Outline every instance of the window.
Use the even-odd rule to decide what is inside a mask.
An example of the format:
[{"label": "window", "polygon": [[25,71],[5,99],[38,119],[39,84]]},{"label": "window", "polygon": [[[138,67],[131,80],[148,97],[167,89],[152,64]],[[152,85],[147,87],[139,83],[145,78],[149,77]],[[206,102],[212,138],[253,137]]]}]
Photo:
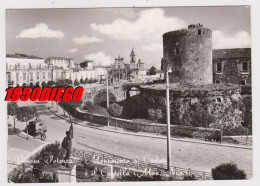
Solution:
[{"label": "window", "polygon": [[51,72],[48,72],[48,77],[50,80],[51,76]]},{"label": "window", "polygon": [[45,79],[46,77],[45,76],[45,72],[42,72],[42,78]]},{"label": "window", "polygon": [[198,35],[201,35],[201,30],[199,28],[198,33]]},{"label": "window", "polygon": [[39,77],[40,73],[38,72],[36,72],[37,79],[41,78]]},{"label": "window", "polygon": [[29,65],[29,69],[32,69],[32,66],[30,62]]},{"label": "window", "polygon": [[26,73],[23,73],[23,80],[26,80]]},{"label": "window", "polygon": [[30,81],[33,81],[33,73],[31,71],[30,76]]},{"label": "window", "polygon": [[242,69],[244,72],[248,72],[249,68],[248,67],[248,62],[243,62],[242,65]]},{"label": "window", "polygon": [[179,48],[176,48],[176,55],[179,55],[180,51],[179,52]]},{"label": "window", "polygon": [[220,103],[221,102],[221,98],[217,98],[217,102]]},{"label": "window", "polygon": [[16,73],[16,81],[19,81],[19,73]]},{"label": "window", "polygon": [[222,63],[221,62],[217,62],[219,63],[216,63],[216,69],[217,73],[222,73],[223,71],[222,67]]},{"label": "window", "polygon": [[216,85],[217,84],[220,84],[220,80],[215,80]]},{"label": "window", "polygon": [[240,85],[246,85],[246,80],[240,80]]}]

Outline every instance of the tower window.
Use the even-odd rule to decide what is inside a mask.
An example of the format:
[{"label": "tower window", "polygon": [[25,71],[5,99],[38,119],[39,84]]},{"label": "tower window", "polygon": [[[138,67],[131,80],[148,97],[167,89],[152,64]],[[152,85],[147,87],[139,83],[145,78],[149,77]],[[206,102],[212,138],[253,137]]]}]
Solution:
[{"label": "tower window", "polygon": [[222,64],[223,63],[220,62],[216,63],[216,69],[217,73],[222,73],[223,71]]},{"label": "tower window", "polygon": [[215,80],[216,85],[217,84],[220,84],[220,80]]},{"label": "tower window", "polygon": [[198,35],[201,35],[201,30],[199,28],[198,33]]},{"label": "tower window", "polygon": [[179,48],[176,48],[176,54],[178,55],[180,53]]}]

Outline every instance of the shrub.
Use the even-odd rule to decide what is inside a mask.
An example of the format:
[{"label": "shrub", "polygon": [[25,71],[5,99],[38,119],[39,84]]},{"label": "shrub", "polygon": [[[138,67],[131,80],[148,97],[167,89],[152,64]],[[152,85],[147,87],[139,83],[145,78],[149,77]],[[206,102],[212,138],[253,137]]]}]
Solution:
[{"label": "shrub", "polygon": [[161,109],[149,109],[148,112],[149,119],[153,121],[157,122],[163,118],[162,111]]},{"label": "shrub", "polygon": [[192,175],[185,175],[183,179],[183,180],[187,181],[188,180],[196,180],[195,175],[191,174]]},{"label": "shrub", "polygon": [[239,127],[233,128],[227,128],[223,129],[223,135],[226,136],[240,135],[244,135],[249,134],[247,135],[252,135],[252,129],[249,129],[241,125],[237,126]]},{"label": "shrub", "polygon": [[[208,128],[210,124],[215,122],[215,117],[212,115],[206,110],[198,104],[195,104],[195,105],[191,107],[190,116],[191,121],[189,122],[193,125],[191,126],[199,127],[203,127]],[[193,109],[191,108],[194,107]]]},{"label": "shrub", "polygon": [[36,183],[38,182],[37,177],[36,179],[31,171],[29,171],[24,173],[20,171],[19,171],[15,173],[17,174],[11,179],[12,182],[17,183]]},{"label": "shrub", "polygon": [[110,105],[109,105],[108,109],[107,109],[110,115],[115,116],[113,117],[118,117],[122,114],[123,108],[123,107],[115,103],[114,103]]},{"label": "shrub", "polygon": [[216,180],[229,180],[242,179],[246,179],[246,175],[244,171],[245,170],[242,170],[238,169],[236,164],[232,163],[224,163],[216,167],[211,170],[213,179]]},{"label": "shrub", "polygon": [[88,112],[93,113],[96,109],[95,105],[91,102],[89,101],[88,101],[84,104],[83,109],[83,110],[87,110]]}]

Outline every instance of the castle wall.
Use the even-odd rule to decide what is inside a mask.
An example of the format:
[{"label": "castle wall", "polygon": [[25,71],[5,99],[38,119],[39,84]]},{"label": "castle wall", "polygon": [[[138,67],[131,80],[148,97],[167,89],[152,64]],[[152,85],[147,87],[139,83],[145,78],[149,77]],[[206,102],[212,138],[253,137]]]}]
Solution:
[{"label": "castle wall", "polygon": [[[186,125],[203,127],[206,124],[201,122],[209,121],[209,127],[218,128],[232,128],[241,125],[245,122],[250,120],[248,113],[250,112],[251,105],[249,105],[251,98],[251,94],[250,89],[242,88],[238,86],[228,86],[224,87],[220,85],[212,85],[208,87],[200,87],[196,89],[189,88],[180,90],[181,89],[170,90],[170,106],[171,124],[176,125]],[[141,86],[140,93],[135,101],[136,107],[141,109],[135,112],[142,112],[142,114],[147,117],[149,109],[159,109],[162,113],[162,120],[159,122],[165,123],[166,113],[166,95],[165,89],[152,88],[147,86]]]}]

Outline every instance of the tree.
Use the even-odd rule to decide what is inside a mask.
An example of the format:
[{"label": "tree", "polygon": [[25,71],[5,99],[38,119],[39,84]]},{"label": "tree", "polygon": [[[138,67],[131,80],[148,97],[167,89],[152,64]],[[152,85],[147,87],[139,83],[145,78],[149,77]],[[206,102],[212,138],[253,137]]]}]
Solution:
[{"label": "tree", "polygon": [[149,75],[156,75],[156,69],[153,65],[152,67],[150,67],[149,71]]},{"label": "tree", "polygon": [[66,87],[72,85],[72,80],[68,79],[65,79],[65,83],[64,81]]},{"label": "tree", "polygon": [[26,106],[22,107],[18,107],[17,112],[17,118],[19,121],[26,122],[26,126],[27,138],[28,140],[28,133],[27,122],[31,119],[35,117],[38,117],[39,115],[37,111],[36,107]]},{"label": "tree", "polygon": [[92,115],[96,109],[96,106],[92,103],[93,102],[87,101],[83,107],[83,110],[88,110],[86,111],[90,112],[91,116],[91,125],[92,123]]},{"label": "tree", "polygon": [[[116,117],[116,118],[120,116],[122,114],[123,108],[123,107],[116,103],[114,103],[110,105],[109,106],[107,109],[108,113],[114,117]],[[116,127],[117,125],[117,118],[116,120]]]},{"label": "tree", "polygon": [[23,82],[22,87],[27,87],[27,85],[28,84],[24,83]]},{"label": "tree", "polygon": [[80,63],[80,67],[86,69],[84,68],[88,67],[88,63],[89,62],[85,61]]},{"label": "tree", "polygon": [[39,87],[40,86],[40,82],[36,82],[36,87]]},{"label": "tree", "polygon": [[42,87],[46,87],[47,85],[45,81],[42,82]]},{"label": "tree", "polygon": [[189,115],[190,118],[190,122],[192,126],[199,127],[203,127],[208,128],[210,124],[215,122],[215,117],[212,115],[206,110],[198,104],[193,104],[195,105],[190,108],[194,108],[189,111],[189,114],[187,113],[184,115]]},{"label": "tree", "polygon": [[74,86],[78,86],[79,84],[78,80],[76,78],[74,81]]},{"label": "tree", "polygon": [[91,77],[88,81],[88,84],[90,84],[90,87],[92,83],[94,83],[93,79]]},{"label": "tree", "polygon": [[224,163],[216,167],[211,170],[213,179],[216,180],[229,180],[242,179],[246,179],[246,175],[244,171],[245,170],[242,170],[238,169],[236,164],[232,163]]},{"label": "tree", "polygon": [[29,87],[34,87],[34,84],[31,82],[29,85]]},{"label": "tree", "polygon": [[84,81],[81,77],[80,82],[80,84],[84,84]]},{"label": "tree", "polygon": [[15,121],[17,114],[18,105],[17,102],[9,102],[7,106],[7,114],[12,116],[13,117],[14,125],[14,132],[16,130],[15,126],[16,122]]},{"label": "tree", "polygon": [[89,83],[88,82],[88,78],[85,78],[84,82],[83,80],[84,87],[85,89],[85,84]]},{"label": "tree", "polygon": [[47,84],[48,87],[51,87],[56,84],[55,83],[54,81],[48,81]]}]

